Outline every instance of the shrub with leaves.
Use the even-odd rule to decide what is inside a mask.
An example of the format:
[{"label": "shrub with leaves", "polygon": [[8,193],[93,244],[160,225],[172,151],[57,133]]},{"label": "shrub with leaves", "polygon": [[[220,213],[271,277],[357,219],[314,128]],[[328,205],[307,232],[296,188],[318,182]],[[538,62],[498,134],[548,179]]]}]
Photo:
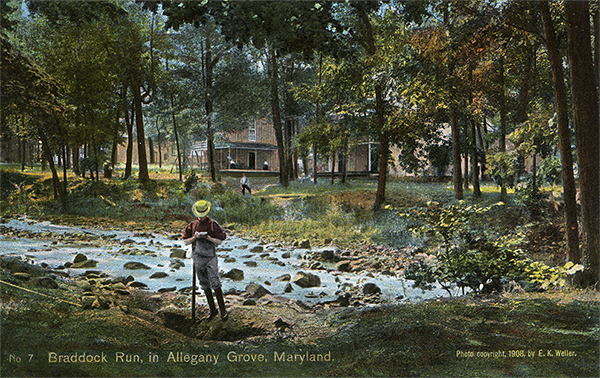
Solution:
[{"label": "shrub with leaves", "polygon": [[529,178],[528,182],[523,182],[516,185],[515,190],[515,202],[524,206],[532,220],[537,220],[545,215],[544,196],[541,192],[538,187],[533,185],[532,178]]},{"label": "shrub with leaves", "polygon": [[199,180],[195,173],[192,173],[191,175],[187,177],[184,183],[185,191],[185,193],[188,193],[198,185]]},{"label": "shrub with leaves", "polygon": [[501,184],[503,178],[504,179],[508,187],[513,187],[517,179],[518,171],[518,161],[516,151],[508,152],[500,152],[492,153],[491,149],[486,158],[487,173],[497,184]]},{"label": "shrub with leaves", "polygon": [[552,156],[542,160],[538,168],[538,178],[541,182],[545,182],[552,185],[556,184],[560,181],[562,172],[562,168],[561,164],[560,157],[556,156]]},{"label": "shrub with leaves", "polygon": [[543,263],[539,262],[531,262],[529,266],[525,268],[525,272],[529,280],[540,287],[540,289],[545,290],[553,288],[562,288],[571,283],[573,278],[576,273],[581,271],[584,269],[583,265],[575,264],[572,262],[567,262],[564,266],[554,267],[550,267]]},{"label": "shrub with leaves", "polygon": [[485,207],[467,205],[462,201],[444,206],[431,201],[426,208],[413,210],[412,214],[406,215],[417,221],[411,228],[417,235],[422,237],[426,245],[435,258],[410,265],[404,272],[405,277],[415,281],[415,287],[430,289],[435,282],[451,293],[450,288],[454,286],[479,291],[487,281],[505,278],[515,279],[521,276],[526,263],[520,245],[524,244],[525,234],[518,232],[499,237],[496,233],[479,229],[476,225],[483,215],[496,205]]}]

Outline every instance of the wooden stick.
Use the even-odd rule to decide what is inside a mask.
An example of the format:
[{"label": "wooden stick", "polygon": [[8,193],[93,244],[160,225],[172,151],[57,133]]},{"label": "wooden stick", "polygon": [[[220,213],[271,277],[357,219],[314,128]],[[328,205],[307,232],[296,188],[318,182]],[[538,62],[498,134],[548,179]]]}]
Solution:
[{"label": "wooden stick", "polygon": [[195,320],[196,300],[196,289],[197,291],[196,282],[196,278],[197,280],[196,273],[196,269],[195,264],[194,262],[192,266],[193,272],[193,276],[192,281],[193,279],[192,288],[192,312],[191,316],[193,321]]}]

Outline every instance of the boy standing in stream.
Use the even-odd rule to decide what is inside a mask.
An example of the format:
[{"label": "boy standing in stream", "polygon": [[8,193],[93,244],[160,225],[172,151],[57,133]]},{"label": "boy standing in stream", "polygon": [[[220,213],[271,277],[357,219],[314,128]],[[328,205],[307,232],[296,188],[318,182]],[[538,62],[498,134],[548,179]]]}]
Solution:
[{"label": "boy standing in stream", "polygon": [[[184,229],[183,236],[184,243],[187,245],[192,245],[192,258],[194,262],[198,279],[207,299],[210,312],[210,320],[220,313],[222,319],[226,320],[228,315],[225,306],[219,273],[217,257],[215,247],[220,244],[226,239],[226,235],[218,223],[212,219],[208,217],[211,205],[209,201],[199,200],[192,207],[192,212],[197,218]],[[216,309],[213,296],[213,290],[220,310]]]}]

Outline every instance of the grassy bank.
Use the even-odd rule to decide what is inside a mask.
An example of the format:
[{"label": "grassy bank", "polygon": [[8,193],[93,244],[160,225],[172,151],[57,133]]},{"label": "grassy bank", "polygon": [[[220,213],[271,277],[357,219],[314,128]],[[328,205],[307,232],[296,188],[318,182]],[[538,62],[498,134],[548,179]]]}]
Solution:
[{"label": "grassy bank", "polygon": [[[87,310],[2,285],[2,362],[0,374],[4,377],[42,376],[46,377],[117,376],[327,376],[484,377],[532,376],[547,377],[598,377],[599,302],[597,293],[576,291],[552,295],[527,294],[433,301],[421,303],[357,309],[352,308],[315,312],[312,317],[318,317],[322,327],[332,331],[329,335],[298,339],[291,330],[262,340],[229,342],[201,340],[152,321],[141,313],[142,302],[123,300],[120,305],[106,310]],[[106,363],[58,363],[56,357],[76,355],[106,356]],[[217,363],[194,363],[172,358],[178,353],[218,357]],[[280,360],[283,355],[296,355],[322,359],[318,361]],[[45,290],[46,295],[65,299],[65,290]],[[255,311],[255,326],[260,326],[262,305],[247,311]],[[254,361],[244,355],[264,356],[265,362]],[[235,315],[228,322],[240,322]],[[299,329],[302,324],[292,324]]]}]

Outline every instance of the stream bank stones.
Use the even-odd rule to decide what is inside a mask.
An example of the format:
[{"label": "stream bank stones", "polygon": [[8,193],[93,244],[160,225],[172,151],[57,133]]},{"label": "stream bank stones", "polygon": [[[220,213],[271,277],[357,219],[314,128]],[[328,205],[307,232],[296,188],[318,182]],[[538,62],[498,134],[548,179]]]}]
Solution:
[{"label": "stream bank stones", "polygon": [[76,269],[93,268],[97,266],[98,262],[94,260],[89,259],[86,255],[80,253],[75,256],[73,263],[66,263],[65,266],[71,268]]}]

